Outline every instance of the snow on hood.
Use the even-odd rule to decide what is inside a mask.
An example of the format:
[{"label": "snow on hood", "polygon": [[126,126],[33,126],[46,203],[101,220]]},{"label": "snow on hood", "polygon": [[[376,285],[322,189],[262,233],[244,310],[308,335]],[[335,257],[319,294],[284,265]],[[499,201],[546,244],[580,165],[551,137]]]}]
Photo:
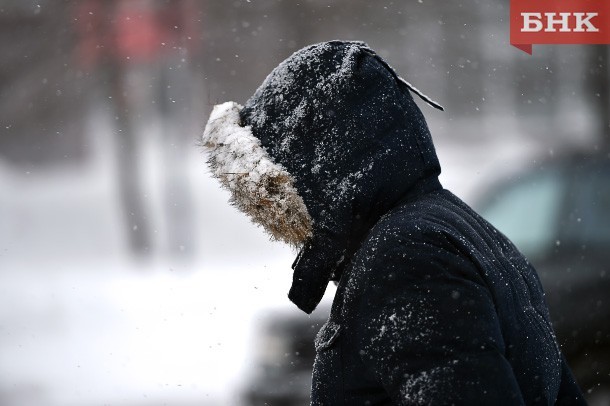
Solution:
[{"label": "snow on hood", "polygon": [[251,217],[254,223],[261,225],[274,239],[281,240],[298,248],[312,235],[312,220],[303,201],[294,186],[294,179],[282,166],[274,162],[261,145],[260,140],[253,135],[250,126],[240,126],[239,112],[243,107],[233,102],[227,102],[214,107],[203,134],[203,144],[209,153],[209,163],[213,174],[232,195],[231,202],[240,210]]}]

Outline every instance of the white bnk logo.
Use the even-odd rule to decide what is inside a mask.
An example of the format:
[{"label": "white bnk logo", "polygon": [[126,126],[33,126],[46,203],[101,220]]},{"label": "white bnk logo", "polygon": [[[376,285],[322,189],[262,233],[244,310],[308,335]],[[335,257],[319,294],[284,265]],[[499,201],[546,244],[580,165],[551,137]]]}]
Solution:
[{"label": "white bnk logo", "polygon": [[[542,13],[538,13],[522,12],[521,15],[523,19],[523,26],[520,32],[538,32],[542,31],[547,32],[597,32],[600,30],[591,23],[592,18],[599,14],[595,12],[589,12],[585,13],[577,12],[573,13],[569,12],[555,13],[556,12],[544,13],[544,18]],[[575,17],[574,25],[571,27],[570,20],[571,15]],[[545,27],[544,20],[546,20],[546,25]],[[556,27],[560,27],[558,31]]]}]

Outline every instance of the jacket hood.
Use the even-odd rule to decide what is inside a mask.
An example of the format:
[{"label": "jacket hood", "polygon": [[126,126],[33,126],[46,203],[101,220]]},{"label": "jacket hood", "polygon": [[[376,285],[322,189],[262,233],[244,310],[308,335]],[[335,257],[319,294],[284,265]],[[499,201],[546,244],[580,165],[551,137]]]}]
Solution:
[{"label": "jacket hood", "polygon": [[[391,67],[362,42],[331,41],[310,46],[296,52],[272,71],[244,107],[233,104],[234,113],[239,111],[239,119],[227,120],[227,103],[212,114],[204,135],[204,142],[212,151],[210,162],[216,175],[233,193],[234,203],[261,224],[275,237],[303,247],[293,266],[294,275],[289,297],[301,309],[310,314],[321,300],[329,280],[337,279],[366,234],[381,216],[402,200],[412,195],[439,188],[440,167],[425,119],[411,96],[413,91],[431,104],[436,105],[397,75]],[[253,162],[262,162],[263,167],[272,168],[270,179],[285,179],[262,188],[270,198],[261,198],[260,187],[252,186],[264,178],[255,174]],[[212,134],[237,134],[242,131],[240,146],[249,145],[245,150]],[[283,217],[287,229],[301,229],[297,237],[285,238],[285,230],[270,227]],[[258,217],[243,208],[244,194],[249,207],[257,207]],[[238,124],[228,131],[226,121]],[[240,176],[250,178],[245,187]],[[238,170],[226,169],[237,164]]]}]

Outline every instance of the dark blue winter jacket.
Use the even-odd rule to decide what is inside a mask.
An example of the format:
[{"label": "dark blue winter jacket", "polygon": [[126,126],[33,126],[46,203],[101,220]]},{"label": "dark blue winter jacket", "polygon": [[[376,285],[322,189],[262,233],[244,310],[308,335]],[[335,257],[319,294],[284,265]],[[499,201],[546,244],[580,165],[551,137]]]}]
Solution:
[{"label": "dark blue winter jacket", "polygon": [[272,159],[288,171],[313,220],[312,233],[294,264],[294,280],[289,296],[305,312],[314,310],[331,279],[339,281],[329,320],[320,331],[315,343],[317,353],[313,374],[312,405],[461,405],[580,404],[585,403],[555,340],[541,285],[534,269],[509,240],[453,194],[442,188],[438,180],[440,167],[426,122],[411,95],[415,90],[363,43],[334,41],[310,46],[294,54],[271,73],[240,113],[241,125],[250,127]]}]

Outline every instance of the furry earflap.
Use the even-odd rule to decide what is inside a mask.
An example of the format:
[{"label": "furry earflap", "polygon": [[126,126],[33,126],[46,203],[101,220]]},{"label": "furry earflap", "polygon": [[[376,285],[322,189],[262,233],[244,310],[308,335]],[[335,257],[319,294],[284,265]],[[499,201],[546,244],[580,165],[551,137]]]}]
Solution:
[{"label": "furry earflap", "polygon": [[239,112],[243,107],[233,102],[227,102],[214,107],[203,134],[203,144],[209,152],[209,163],[213,176],[219,179],[222,185],[232,193],[231,202],[240,210],[250,216],[254,223],[261,225],[275,239],[286,242],[299,248],[312,234],[312,220],[302,199],[294,186],[293,177],[280,165],[274,162],[261,145],[260,140],[254,136],[250,126],[240,126]]}]

